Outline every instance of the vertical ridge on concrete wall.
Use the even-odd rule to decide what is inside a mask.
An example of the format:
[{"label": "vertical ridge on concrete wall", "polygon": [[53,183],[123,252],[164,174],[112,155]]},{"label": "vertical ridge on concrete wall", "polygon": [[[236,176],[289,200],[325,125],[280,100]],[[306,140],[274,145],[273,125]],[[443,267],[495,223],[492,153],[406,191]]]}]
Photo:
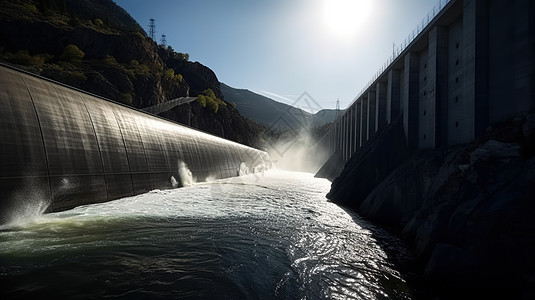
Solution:
[{"label": "vertical ridge on concrete wall", "polygon": [[[49,179],[50,177],[50,172],[48,167],[49,163],[48,156],[46,155],[46,151],[42,127],[39,118],[36,107],[31,95],[28,91],[28,88],[26,82],[24,82],[21,75],[16,75],[19,79],[24,85],[33,109],[39,130],[41,146],[43,146],[41,148],[43,152],[43,159],[40,161],[44,161],[44,168],[46,169],[47,183],[45,187],[46,190],[47,188],[47,195],[51,195],[51,184]],[[45,198],[49,198],[49,196],[45,196]],[[4,157],[4,155],[0,156]]]},{"label": "vertical ridge on concrete wall", "polygon": [[419,72],[419,55],[415,52],[409,52],[405,57],[405,68],[402,103],[403,110],[402,110],[405,132],[408,146],[411,151],[417,150],[418,144],[418,130],[419,126],[418,122],[419,110],[419,83],[420,79]]},{"label": "vertical ridge on concrete wall", "polygon": [[250,169],[258,166],[271,167],[271,159],[267,153],[174,123],[36,76],[0,65],[0,103],[3,108],[0,113],[0,223],[8,221],[11,216],[29,208],[46,203],[49,211],[63,210],[80,205],[106,201],[158,189],[171,188],[174,182],[183,183],[181,179],[188,175],[180,163],[185,163],[194,178],[202,182],[209,177],[215,179],[236,176],[243,161]]},{"label": "vertical ridge on concrete wall", "polygon": [[386,110],[387,82],[378,82],[376,86],[376,107],[375,114],[375,132],[376,132],[386,125],[386,114],[387,116]]},{"label": "vertical ridge on concrete wall", "polygon": [[[82,104],[84,107],[89,117],[90,126],[92,129],[94,134],[97,141],[97,143],[96,143],[100,159],[100,161],[103,167],[103,173],[106,174],[107,172],[106,168],[108,164],[104,164],[103,154],[103,150],[101,146],[102,141],[99,141],[99,136],[98,136],[95,128],[95,124],[91,115],[91,114],[88,109],[87,106],[85,99],[84,100],[82,95]],[[104,174],[104,185],[105,197],[107,200],[109,196],[108,187],[108,183],[106,179],[106,176]]]}]

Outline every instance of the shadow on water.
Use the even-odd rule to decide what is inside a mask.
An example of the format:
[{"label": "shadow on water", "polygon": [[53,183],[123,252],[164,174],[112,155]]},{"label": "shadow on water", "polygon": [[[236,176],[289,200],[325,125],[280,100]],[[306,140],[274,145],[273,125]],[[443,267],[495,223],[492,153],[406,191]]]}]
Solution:
[{"label": "shadow on water", "polygon": [[374,224],[370,221],[358,215],[357,211],[349,207],[334,203],[341,209],[345,211],[352,219],[355,223],[371,232],[371,237],[387,256],[388,260],[392,265],[392,268],[398,271],[406,282],[405,284],[396,284],[392,285],[392,281],[385,277],[382,283],[385,289],[393,299],[406,299],[405,295],[410,295],[411,299],[428,299],[431,293],[423,286],[423,279],[419,265],[409,245],[399,238],[395,232],[389,228]]}]

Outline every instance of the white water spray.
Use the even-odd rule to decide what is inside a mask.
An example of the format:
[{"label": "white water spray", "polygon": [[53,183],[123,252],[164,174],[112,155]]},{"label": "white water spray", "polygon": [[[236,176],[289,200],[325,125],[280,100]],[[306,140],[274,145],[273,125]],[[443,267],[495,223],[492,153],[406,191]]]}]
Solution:
[{"label": "white water spray", "polygon": [[178,166],[178,171],[182,186],[190,186],[194,184],[194,181],[192,173],[187,166],[185,162],[181,161],[179,161]]},{"label": "white water spray", "polygon": [[239,167],[238,174],[239,176],[243,176],[249,174],[249,169],[246,164],[245,162],[241,162],[240,166]]},{"label": "white water spray", "polygon": [[179,187],[179,183],[178,182],[173,175],[172,177],[171,175],[170,180],[172,188],[177,188]]},{"label": "white water spray", "polygon": [[6,223],[11,224],[15,224],[24,223],[37,218],[43,215],[47,209],[50,203],[47,199],[47,194],[36,184],[27,179],[27,181],[22,188],[16,191],[11,196],[9,201],[15,204],[11,206],[7,214]]}]

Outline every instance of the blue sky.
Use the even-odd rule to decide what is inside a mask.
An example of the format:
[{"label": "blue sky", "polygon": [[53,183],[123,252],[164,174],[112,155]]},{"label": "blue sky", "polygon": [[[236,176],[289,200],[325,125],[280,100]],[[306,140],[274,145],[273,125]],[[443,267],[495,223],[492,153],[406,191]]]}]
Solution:
[{"label": "blue sky", "polygon": [[122,7],[148,32],[149,19],[154,17],[158,43],[162,34],[166,34],[167,44],[179,52],[189,53],[191,61],[198,61],[212,69],[220,81],[235,88],[244,88],[292,105],[305,91],[323,108],[335,108],[338,98],[342,109],[348,106],[392,53],[392,44],[400,44],[438,2],[438,0],[228,0],[224,1],[206,0],[113,0]]}]

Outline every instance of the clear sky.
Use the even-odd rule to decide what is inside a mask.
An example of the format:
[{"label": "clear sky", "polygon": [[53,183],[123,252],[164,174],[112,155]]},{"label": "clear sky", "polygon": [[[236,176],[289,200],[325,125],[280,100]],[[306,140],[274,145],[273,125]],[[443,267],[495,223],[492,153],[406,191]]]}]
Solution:
[{"label": "clear sky", "polygon": [[438,0],[195,0],[113,0],[123,8],[148,32],[149,18],[155,18],[157,42],[162,34],[166,34],[167,44],[179,52],[188,53],[191,61],[198,61],[212,69],[223,83],[236,88],[244,88],[292,105],[305,91],[323,108],[334,108],[339,98],[341,108],[346,108],[391,55],[393,43],[399,45],[438,2]]}]

